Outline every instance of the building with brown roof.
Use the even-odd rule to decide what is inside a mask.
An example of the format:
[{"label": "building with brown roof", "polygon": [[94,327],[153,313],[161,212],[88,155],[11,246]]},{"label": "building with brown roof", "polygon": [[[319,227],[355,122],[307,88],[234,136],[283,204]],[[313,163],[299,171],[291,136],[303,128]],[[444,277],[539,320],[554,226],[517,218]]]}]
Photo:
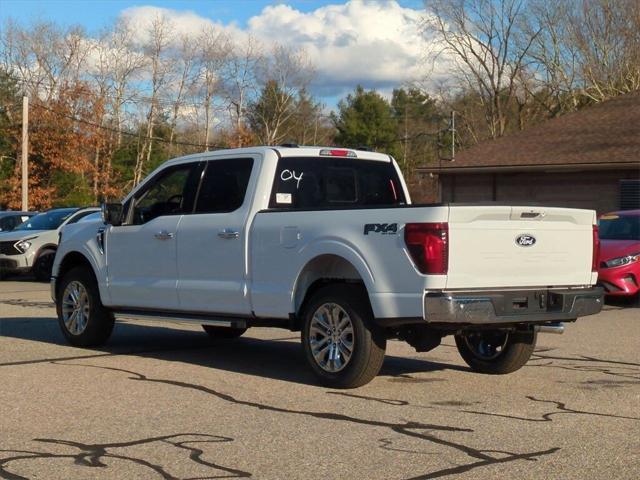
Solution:
[{"label": "building with brown roof", "polygon": [[600,213],[621,209],[640,208],[640,94],[627,95],[550,120],[533,127],[495,140],[487,141],[460,152],[453,161],[442,160],[437,164],[418,168],[418,175],[424,179],[423,184],[433,184],[432,200],[444,202],[473,202],[494,201],[504,203],[534,203],[544,205],[595,209]]}]

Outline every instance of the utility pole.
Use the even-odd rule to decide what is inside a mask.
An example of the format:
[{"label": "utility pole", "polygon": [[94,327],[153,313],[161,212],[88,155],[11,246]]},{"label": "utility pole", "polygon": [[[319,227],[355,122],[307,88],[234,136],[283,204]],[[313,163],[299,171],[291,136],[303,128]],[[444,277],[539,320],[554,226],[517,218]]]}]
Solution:
[{"label": "utility pole", "polygon": [[28,211],[28,147],[29,149],[28,140],[28,97],[23,95],[22,129],[22,153],[21,160],[22,200],[22,211]]},{"label": "utility pole", "polygon": [[455,124],[455,112],[453,109],[451,112],[451,129],[450,127],[451,135],[451,161],[455,161],[455,135],[456,131]]}]

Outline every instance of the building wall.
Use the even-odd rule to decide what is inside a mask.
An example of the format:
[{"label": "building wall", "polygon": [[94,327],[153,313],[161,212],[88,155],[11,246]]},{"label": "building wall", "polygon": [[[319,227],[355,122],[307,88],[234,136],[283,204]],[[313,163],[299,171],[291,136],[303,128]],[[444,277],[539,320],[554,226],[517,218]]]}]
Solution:
[{"label": "building wall", "polygon": [[640,171],[623,171],[550,172],[533,172],[513,173],[440,175],[440,199],[444,202],[470,202],[493,201],[505,203],[535,203],[552,206],[594,209],[600,213],[619,209],[620,179],[640,179]]}]

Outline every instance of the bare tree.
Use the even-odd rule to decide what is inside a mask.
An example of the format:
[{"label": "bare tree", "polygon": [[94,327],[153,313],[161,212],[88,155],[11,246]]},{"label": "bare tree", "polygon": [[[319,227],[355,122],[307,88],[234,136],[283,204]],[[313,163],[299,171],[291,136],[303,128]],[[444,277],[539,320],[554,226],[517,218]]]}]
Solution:
[{"label": "bare tree", "polygon": [[136,50],[133,38],[133,28],[125,19],[119,19],[106,37],[107,47],[107,55],[106,62],[110,79],[112,96],[111,101],[111,107],[116,129],[118,130],[116,146],[119,148],[122,144],[122,134],[123,116],[122,111],[126,102],[132,99],[135,94],[131,86],[132,82],[140,72],[145,63],[144,55]]},{"label": "bare tree", "polygon": [[577,88],[579,83],[578,54],[573,37],[571,21],[575,3],[567,1],[551,2],[544,0],[532,0],[526,19],[525,29],[529,37],[535,38],[527,53],[530,71],[529,81],[520,83],[534,103],[542,106],[551,117],[577,109],[580,102]]},{"label": "bare tree", "polygon": [[15,70],[29,93],[36,98],[41,98],[46,101],[55,98],[62,83],[72,84],[77,83],[86,72],[86,62],[90,47],[83,30],[78,26],[62,28],[51,22],[36,22],[26,28],[21,27],[11,21],[7,21],[2,35],[3,63],[11,71]]},{"label": "bare tree", "polygon": [[598,102],[640,89],[640,3],[636,0],[582,0],[579,8],[575,9],[571,22],[575,44],[579,57],[580,70],[584,86],[581,92],[590,100]]},{"label": "bare tree", "polygon": [[244,43],[233,45],[225,69],[225,92],[231,115],[231,120],[234,126],[237,147],[243,147],[245,110],[250,94],[256,94],[258,68],[264,60],[261,45],[253,36],[249,35]]},{"label": "bare tree", "polygon": [[169,142],[172,146],[175,138],[177,123],[187,95],[193,88],[196,81],[196,66],[197,52],[199,48],[198,44],[189,35],[182,35],[173,51],[173,57],[174,69],[171,82],[175,86],[172,90],[172,110],[170,124],[170,135]]},{"label": "bare tree", "polygon": [[167,55],[172,39],[173,31],[173,25],[167,17],[162,15],[156,15],[147,31],[148,38],[143,46],[143,50],[150,76],[150,91],[149,108],[146,118],[146,132],[144,140],[137,156],[133,182],[135,186],[142,180],[144,172],[144,165],[149,162],[151,155],[153,142],[154,125],[159,108],[158,102],[160,93],[165,86],[169,77],[168,73],[171,66],[171,62]]},{"label": "bare tree", "polygon": [[[299,49],[293,49],[280,45],[275,45],[270,55],[265,57],[259,69],[259,79],[263,86],[261,108],[252,108],[253,123],[257,128],[261,143],[269,145],[275,145],[285,140],[289,132],[287,126],[291,126],[290,121],[295,113],[295,104],[300,92],[306,89],[312,78],[314,69],[305,52]],[[260,105],[260,98],[253,104]]]},{"label": "bare tree", "polygon": [[213,101],[215,96],[220,93],[222,85],[222,73],[225,63],[229,56],[231,49],[231,43],[229,38],[226,33],[209,24],[202,31],[197,40],[199,54],[198,58],[199,80],[199,89],[204,110],[204,138],[205,150],[209,150],[209,146],[213,117]]},{"label": "bare tree", "polygon": [[442,41],[443,47],[441,52],[451,55],[456,60],[458,77],[468,88],[477,93],[485,112],[486,123],[489,135],[493,138],[503,135],[507,128],[508,110],[516,92],[518,75],[525,67],[529,50],[539,33],[539,29],[529,32],[524,27],[525,0],[427,0],[425,4],[430,14],[426,22],[426,27]]}]

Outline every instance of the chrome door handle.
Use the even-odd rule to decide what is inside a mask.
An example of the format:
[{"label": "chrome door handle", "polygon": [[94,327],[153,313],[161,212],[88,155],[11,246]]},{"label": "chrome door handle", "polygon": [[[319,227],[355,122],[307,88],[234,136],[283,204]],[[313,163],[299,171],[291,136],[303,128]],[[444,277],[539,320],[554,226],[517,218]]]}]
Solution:
[{"label": "chrome door handle", "polygon": [[154,236],[155,238],[159,240],[166,240],[174,238],[174,234],[165,230],[161,230],[163,231],[157,232]]},{"label": "chrome door handle", "polygon": [[228,228],[225,228],[225,229],[217,233],[220,238],[226,239],[230,239],[239,238],[239,232]]}]

